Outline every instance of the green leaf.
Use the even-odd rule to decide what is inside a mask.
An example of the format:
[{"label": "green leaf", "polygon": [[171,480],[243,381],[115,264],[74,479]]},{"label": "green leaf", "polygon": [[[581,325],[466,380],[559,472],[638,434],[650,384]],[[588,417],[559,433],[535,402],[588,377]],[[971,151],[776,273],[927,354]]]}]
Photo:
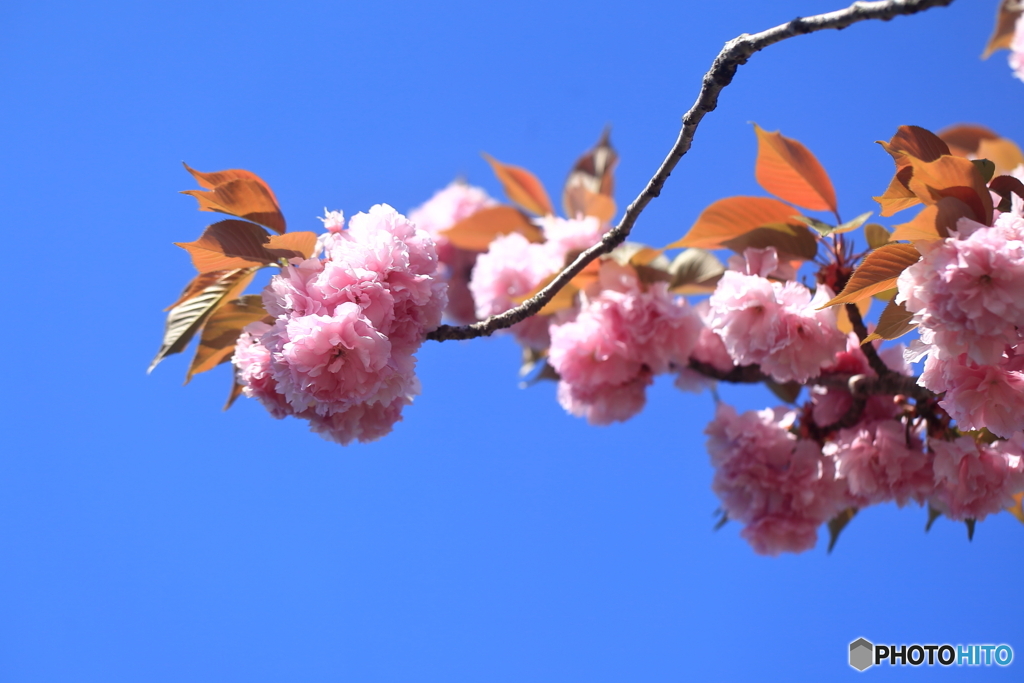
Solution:
[{"label": "green leaf", "polygon": [[672,277],[669,288],[675,292],[685,294],[708,293],[712,291],[725,270],[724,266],[711,252],[695,248],[685,250],[676,256],[671,263],[668,270]]},{"label": "green leaf", "polygon": [[764,381],[764,385],[777,397],[781,400],[789,404],[795,404],[801,392],[802,386],[800,383],[794,381],[783,383],[779,383],[773,380],[769,379]]},{"label": "green leaf", "polygon": [[913,314],[907,311],[903,303],[898,304],[892,298],[880,316],[875,332],[864,339],[863,343],[868,343],[878,339],[893,340],[898,338],[915,328],[916,324],[912,322]]},{"label": "green leaf", "polygon": [[987,159],[974,159],[972,162],[986,184],[994,177],[996,167],[994,162]]},{"label": "green leaf", "polygon": [[871,223],[864,226],[865,237],[870,248],[874,250],[890,242],[891,233],[880,224]]}]

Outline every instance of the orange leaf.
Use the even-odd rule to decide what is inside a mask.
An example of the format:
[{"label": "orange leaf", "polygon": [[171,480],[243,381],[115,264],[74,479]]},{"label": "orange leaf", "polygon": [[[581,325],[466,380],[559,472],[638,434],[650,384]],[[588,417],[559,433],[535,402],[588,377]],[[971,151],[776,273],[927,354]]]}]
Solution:
[{"label": "orange leaf", "polygon": [[903,303],[897,304],[893,298],[887,305],[880,316],[878,324],[874,332],[866,337],[862,343],[868,343],[878,339],[893,340],[905,334],[915,328],[916,324],[912,323],[913,314],[908,312]]},{"label": "orange leaf", "polygon": [[923,161],[933,161],[944,155],[950,154],[949,147],[940,137],[921,127],[904,125],[899,127],[896,133],[889,142],[877,141],[895,160],[898,168],[909,165],[909,161],[901,161],[905,155]]},{"label": "orange leaf", "polygon": [[[836,311],[836,325],[840,332],[847,335],[854,330],[853,325],[845,306],[840,306]],[[861,315],[862,319],[867,315],[870,310],[873,301],[871,297],[859,301],[855,304]]]},{"label": "orange leaf", "polygon": [[909,222],[895,226],[894,231],[889,237],[890,240],[931,241],[947,238],[950,230],[956,229],[956,224],[959,218],[964,217],[974,219],[974,213],[968,205],[954,197],[944,197],[934,204],[926,207],[913,219]]},{"label": "orange leaf", "polygon": [[263,228],[255,224],[236,220],[224,220],[207,227],[200,238],[192,243],[174,243],[188,251],[196,268],[200,273],[246,267],[266,265],[277,260],[264,248],[270,238]]},{"label": "orange leaf", "polygon": [[1020,521],[1024,523],[1024,492],[1014,494],[1013,497],[1016,504],[1006,509]]},{"label": "orange leaf", "polygon": [[579,158],[570,172],[563,189],[563,207],[567,218],[573,218],[581,212],[587,215],[598,215],[587,212],[587,207],[578,205],[579,196],[569,193],[579,187],[591,194],[601,195],[609,198],[613,196],[614,184],[613,171],[619,157],[609,142],[610,131],[606,129],[596,145]]},{"label": "orange leaf", "polygon": [[993,33],[986,46],[982,59],[987,59],[995,50],[1009,48],[1012,42],[1016,22],[1022,11],[1022,7],[1019,0],[1003,0],[997,12],[996,24]]},{"label": "orange leaf", "polygon": [[809,210],[837,212],[835,192],[828,175],[816,158],[804,145],[777,132],[766,132],[754,123],[758,144],[758,153],[755,169],[755,175],[758,182],[765,190],[791,203]]},{"label": "orange leaf", "polygon": [[166,356],[181,352],[188,344],[191,339],[203,326],[211,314],[225,302],[238,298],[252,279],[258,268],[240,268],[223,272],[221,276],[194,295],[174,306],[168,313],[162,345],[147,372],[151,372]]},{"label": "orange leaf", "polygon": [[275,197],[268,185],[256,175],[244,170],[233,170],[209,173],[202,173],[190,168],[185,164],[186,168],[206,190],[190,190],[181,192],[196,197],[201,211],[211,211],[224,213],[245,219],[265,226],[280,234],[286,232],[286,224]]},{"label": "orange leaf", "polygon": [[234,351],[235,344],[243,328],[250,323],[263,319],[267,314],[263,307],[261,295],[249,295],[224,303],[212,313],[204,326],[198,347],[186,377],[186,385],[194,375],[207,371],[228,360]]},{"label": "orange leaf", "polygon": [[237,369],[232,374],[232,387],[228,398],[222,409],[224,411],[228,410],[242,393],[244,386],[238,381],[237,374]]},{"label": "orange leaf", "polygon": [[528,211],[540,215],[550,215],[554,213],[550,200],[542,184],[532,173],[520,167],[503,164],[484,152],[483,156],[491,166],[501,183],[509,199]]},{"label": "orange leaf", "polygon": [[790,226],[792,234],[784,233],[773,227],[760,227],[724,242],[721,246],[732,250],[742,255],[747,248],[764,249],[773,246],[777,251],[781,261],[802,260],[813,260],[817,254],[818,240],[812,231],[803,225]]},{"label": "orange leaf", "polygon": [[768,227],[778,230],[784,234],[793,234],[799,228],[806,230],[806,226],[793,218],[794,209],[790,206],[772,198],[737,196],[716,201],[705,209],[685,236],[664,248],[695,247],[705,249],[719,249],[725,242],[760,227]]},{"label": "orange leaf", "polygon": [[873,197],[881,206],[880,212],[882,216],[891,216],[900,211],[920,203],[920,199],[907,187],[913,172],[912,168],[907,166],[898,169],[885,192],[881,196]]},{"label": "orange leaf", "polygon": [[609,223],[616,213],[616,203],[611,197],[593,192],[582,186],[576,186],[566,189],[563,197],[567,217],[574,218],[580,215],[596,217],[602,223]]},{"label": "orange leaf", "polygon": [[824,308],[842,303],[855,303],[876,293],[895,287],[898,276],[908,267],[920,260],[920,253],[912,244],[892,243],[883,246],[869,253],[852,275],[841,293],[821,308]]},{"label": "orange leaf", "polygon": [[912,174],[908,187],[924,204],[934,204],[944,197],[955,197],[968,205],[974,214],[974,219],[986,225],[991,224],[993,207],[990,193],[976,166],[970,160],[952,156],[943,156],[933,161],[927,162],[916,159],[911,160]]},{"label": "orange leaf", "polygon": [[966,157],[976,155],[981,140],[991,140],[1000,139],[997,133],[983,126],[970,124],[958,124],[939,131],[938,135],[949,147],[950,153],[956,156]]},{"label": "orange leaf", "polygon": [[1024,183],[1015,177],[1002,175],[992,179],[989,185],[989,189],[1001,197],[1000,205],[997,208],[1002,212],[1007,212],[1011,210],[1012,206],[1012,201],[1011,194],[1015,194],[1022,199],[1024,199]]},{"label": "orange leaf", "polygon": [[981,140],[975,158],[988,159],[994,162],[997,174],[1005,174],[1011,172],[1024,163],[1024,154],[1016,143],[1006,138],[999,138],[992,140]]},{"label": "orange leaf", "polygon": [[282,258],[288,259],[300,256],[305,259],[311,258],[317,242],[317,234],[309,231],[287,233],[282,235],[271,235],[266,245],[266,251],[272,255],[275,260]]},{"label": "orange leaf", "polygon": [[531,242],[540,242],[544,240],[539,229],[531,223],[528,217],[513,207],[505,205],[484,208],[441,232],[454,246],[471,251],[484,252],[493,240],[500,235],[518,232],[522,234]]}]

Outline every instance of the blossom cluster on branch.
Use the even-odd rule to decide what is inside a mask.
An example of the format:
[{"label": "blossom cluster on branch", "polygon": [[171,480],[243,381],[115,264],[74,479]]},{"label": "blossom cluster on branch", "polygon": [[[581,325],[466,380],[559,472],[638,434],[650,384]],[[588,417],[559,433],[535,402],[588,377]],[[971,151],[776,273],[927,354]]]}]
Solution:
[{"label": "blossom cluster on branch", "polygon": [[[631,205],[617,225],[613,175],[618,158],[607,133],[573,165],[562,191],[563,217],[558,216],[543,183],[528,170],[486,157],[511,202],[503,203],[465,182],[453,182],[406,216],[382,204],[345,222],[341,212],[327,212],[324,234],[289,233],[272,190],[248,171],[191,172],[203,189],[191,191],[203,210],[229,214],[185,247],[200,272],[170,309],[159,361],[200,337],[188,377],[230,360],[235,370],[232,394],[257,398],[274,417],[295,416],[338,444],[386,436],[419,391],[414,353],[423,342],[508,329],[522,348],[524,378],[557,381],[557,400],[566,411],[597,426],[628,420],[642,410],[655,376],[670,375],[679,389],[700,392],[720,382],[763,383],[788,406],[741,413],[720,401],[706,432],[723,521],[734,520],[757,553],[801,552],[815,545],[820,527],[827,523],[832,544],[860,508],[883,503],[928,505],[930,516],[974,523],[1008,508],[1024,522],[1024,158],[1016,144],[981,126],[955,126],[938,133],[903,125],[883,147],[896,163],[895,175],[877,200],[883,218],[919,206],[916,216],[890,230],[863,215],[843,223],[831,179],[812,153],[798,141],[754,126],[758,142],[755,178],[772,197],[727,197],[709,205],[682,239],[660,248],[624,240],[648,197]],[[890,0],[796,21],[749,38],[764,44],[724,49],[754,51],[793,35],[943,4],[943,0]],[[988,51],[1009,47],[1016,75],[1024,80],[1024,28],[1019,1],[1003,1]],[[261,267],[278,268],[260,297],[242,292]],[[875,324],[864,323],[873,300],[887,303]],[[674,163],[672,154],[651,184],[658,190]],[[916,329],[920,336],[909,344],[881,345]],[[858,252],[852,235],[860,234],[867,250]],[[914,378],[912,364],[924,360],[922,374]],[[712,252],[732,251],[725,264]],[[442,315],[459,328],[441,329]],[[725,86],[705,78],[705,90]],[[697,123],[684,123],[684,140]]]}]

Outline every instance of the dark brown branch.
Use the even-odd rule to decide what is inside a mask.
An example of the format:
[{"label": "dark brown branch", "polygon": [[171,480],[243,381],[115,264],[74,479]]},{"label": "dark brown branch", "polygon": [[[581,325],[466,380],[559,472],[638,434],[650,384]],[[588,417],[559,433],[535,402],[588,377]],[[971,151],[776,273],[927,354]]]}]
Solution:
[{"label": "dark brown branch", "polygon": [[933,7],[950,5],[953,0],[883,0],[874,2],[856,2],[846,9],[804,18],[797,18],[787,23],[756,34],[744,34],[728,42],[716,58],[711,68],[704,76],[696,102],[683,117],[681,130],[675,143],[657,171],[640,194],[627,208],[620,222],[605,235],[599,243],[584,251],[543,289],[520,305],[505,312],[466,326],[442,325],[426,337],[437,341],[477,338],[511,326],[539,312],[554,296],[565,285],[587,265],[601,255],[609,253],[626,239],[639,216],[652,199],[658,196],[672,171],[691,146],[696,129],[705,115],[716,108],[720,92],[730,84],[738,68],[757,52],[789,38],[828,29],[842,29],[857,22],[874,19],[887,21],[898,15],[911,15]]}]

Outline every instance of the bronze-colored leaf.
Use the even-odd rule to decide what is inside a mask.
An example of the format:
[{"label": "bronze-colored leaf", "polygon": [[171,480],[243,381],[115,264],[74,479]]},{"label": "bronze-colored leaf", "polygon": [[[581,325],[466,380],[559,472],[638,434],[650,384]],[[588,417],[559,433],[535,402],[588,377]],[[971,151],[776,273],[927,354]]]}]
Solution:
[{"label": "bronze-colored leaf", "polygon": [[878,339],[891,340],[897,339],[915,328],[916,324],[912,322],[913,314],[907,311],[904,303],[897,304],[893,298],[887,305],[880,316],[878,324],[874,332],[866,337],[863,343],[868,343]]},{"label": "bronze-colored leaf", "polygon": [[707,249],[722,248],[728,241],[762,227],[768,227],[781,233],[793,235],[799,230],[809,232],[805,226],[793,218],[793,207],[774,199],[761,197],[737,196],[716,201],[705,209],[694,224],[683,238],[668,245],[665,249],[688,247]]},{"label": "bronze-colored leaf", "polygon": [[242,393],[244,388],[242,384],[238,381],[237,370],[233,368],[232,379],[232,387],[227,400],[222,409],[224,411],[228,410]]},{"label": "bronze-colored leaf", "polygon": [[1024,524],[1024,492],[1013,495],[1016,504],[1006,509],[1020,521]]},{"label": "bronze-colored leaf", "polygon": [[841,532],[845,528],[858,512],[858,508],[850,507],[841,512],[828,522],[828,526],[830,537],[827,553],[831,553],[836,543]]},{"label": "bronze-colored leaf", "polygon": [[910,163],[904,157],[909,157],[925,162],[935,161],[942,156],[951,154],[947,144],[938,136],[924,128],[917,126],[904,126],[899,127],[895,135],[888,142],[878,141],[893,157],[899,169]]},{"label": "bronze-colored leaf", "polygon": [[576,186],[567,189],[563,195],[567,217],[574,218],[581,215],[595,217],[602,223],[610,223],[617,210],[615,201],[609,196],[592,192],[582,186]]},{"label": "bronze-colored leaf", "polygon": [[992,140],[982,140],[974,156],[978,158],[991,160],[995,165],[995,174],[1009,174],[1024,163],[1024,154],[1016,143],[1006,138],[999,138]]},{"label": "bronze-colored leaf", "polygon": [[755,178],[764,189],[786,201],[809,210],[838,212],[834,188],[827,173],[812,153],[801,143],[778,132],[767,132],[754,123],[758,144],[758,153],[755,169]]},{"label": "bronze-colored leaf", "polygon": [[501,183],[509,199],[528,211],[540,215],[550,215],[554,213],[553,208],[547,193],[542,184],[532,173],[523,168],[502,163],[485,153],[484,157],[491,166]]},{"label": "bronze-colored leaf", "polygon": [[202,327],[213,312],[226,301],[238,298],[252,278],[258,268],[240,268],[225,272],[220,278],[205,287],[198,293],[172,308],[167,317],[162,345],[147,372],[151,372],[166,356],[182,352],[191,339]]},{"label": "bronze-colored leaf", "polygon": [[529,218],[520,211],[510,206],[502,205],[482,209],[441,232],[454,246],[471,251],[485,252],[493,240],[500,235],[518,232],[522,234],[531,242],[542,242],[543,237],[539,229],[530,222]]},{"label": "bronze-colored leaf", "polygon": [[175,244],[189,252],[195,267],[201,273],[264,265],[277,260],[264,248],[270,237],[263,228],[250,222],[235,220],[223,220],[208,226],[199,239],[193,242]]},{"label": "bronze-colored leaf", "polygon": [[971,124],[958,124],[941,130],[937,134],[948,146],[951,154],[965,158],[977,156],[978,148],[982,140],[994,140],[999,139],[999,135],[987,127]]},{"label": "bronze-colored leaf", "polygon": [[909,165],[898,169],[885,192],[880,196],[872,198],[879,203],[881,208],[880,212],[882,216],[891,216],[900,211],[920,203],[920,200],[907,186],[914,171]]},{"label": "bronze-colored leaf", "polygon": [[186,168],[206,190],[190,190],[181,192],[196,197],[201,211],[212,211],[224,213],[238,217],[263,225],[280,234],[286,232],[286,223],[273,192],[261,178],[247,171],[233,170],[210,173],[203,173],[193,170],[186,164]]},{"label": "bronze-colored leaf", "polygon": [[881,246],[888,243],[891,239],[891,234],[882,226],[878,224],[872,223],[864,226],[865,239],[871,249],[876,249]]},{"label": "bronze-colored leaf", "polygon": [[774,247],[778,251],[780,261],[787,261],[795,259],[806,260],[813,260],[817,254],[818,240],[811,231],[803,225],[791,225],[792,234],[786,234],[773,227],[760,227],[725,242],[721,246],[742,254],[747,248],[764,249],[768,247]]},{"label": "bronze-colored leaf", "polygon": [[1024,5],[1018,0],[1003,0],[997,11],[996,24],[993,32],[982,55],[982,59],[986,59],[995,51],[1001,49],[1008,49],[1012,43],[1016,22],[1021,13],[1024,9]]},{"label": "bronze-colored leaf", "polygon": [[974,219],[974,212],[968,205],[954,197],[944,197],[931,206],[926,206],[909,222],[895,226],[894,231],[890,237],[891,240],[928,241],[943,239],[949,236],[949,231],[956,229],[957,221],[963,217]]},{"label": "bronze-colored leaf", "polygon": [[207,371],[228,360],[234,351],[235,344],[244,327],[250,323],[263,319],[267,314],[263,307],[261,295],[247,295],[237,299],[225,302],[212,313],[203,327],[199,343],[194,357],[186,376],[186,384],[197,374]]},{"label": "bronze-colored leaf", "polygon": [[970,160],[952,156],[943,156],[932,162],[910,160],[913,172],[907,187],[925,204],[934,204],[944,197],[955,197],[968,205],[974,214],[974,219],[986,225],[990,224],[992,219],[992,202],[990,193],[978,170]]},{"label": "bronze-colored leaf", "polygon": [[1012,208],[1012,201],[1011,194],[1016,194],[1019,198],[1024,199],[1024,184],[1014,176],[996,176],[989,184],[989,190],[1000,196],[1001,200],[999,204],[996,208],[1001,212],[1009,212]]},{"label": "bronze-colored leaf", "polygon": [[855,303],[876,293],[894,287],[898,276],[908,267],[920,260],[920,253],[912,244],[892,243],[883,246],[869,253],[853,273],[842,292],[826,304],[823,308],[842,303]]},{"label": "bronze-colored leaf", "polygon": [[287,233],[282,235],[271,235],[266,245],[266,251],[273,256],[275,260],[282,258],[287,259],[299,257],[306,259],[311,258],[317,243],[317,234],[309,231]]},{"label": "bronze-colored leaf", "polygon": [[[847,335],[855,329],[845,306],[839,306],[835,311],[837,328],[843,333]],[[868,297],[859,301],[855,304],[863,319],[868,313],[872,305],[872,298]]]},{"label": "bronze-colored leaf", "polygon": [[723,264],[710,252],[699,249],[686,249],[675,257],[669,268],[672,279],[669,286],[674,293],[689,294],[707,293],[712,292],[725,270]]},{"label": "bronze-colored leaf", "polygon": [[614,191],[614,170],[619,157],[610,143],[610,130],[606,128],[597,144],[578,159],[570,172],[563,189],[563,207],[567,218],[573,218],[581,212],[585,215],[596,215],[587,211],[579,202],[581,193],[570,191],[581,187],[588,193],[611,198]]}]

